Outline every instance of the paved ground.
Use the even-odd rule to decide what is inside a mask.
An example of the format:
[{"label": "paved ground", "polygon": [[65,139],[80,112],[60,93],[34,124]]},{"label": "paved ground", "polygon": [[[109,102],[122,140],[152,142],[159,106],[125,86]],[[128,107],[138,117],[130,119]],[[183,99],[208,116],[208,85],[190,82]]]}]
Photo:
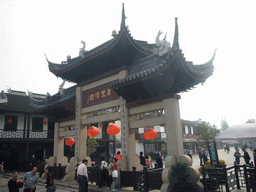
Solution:
[{"label": "paved ground", "polygon": [[[57,180],[55,180],[55,184],[57,185],[57,192],[77,192],[78,190],[78,184],[76,181],[64,182]],[[224,159],[228,167],[234,164],[234,156],[235,149],[231,147],[229,155],[222,149],[218,150],[218,153],[219,159]],[[2,181],[0,184],[0,192],[8,192],[7,184],[11,176],[11,174],[6,173],[2,179]],[[107,190],[107,188],[103,188],[105,187],[99,189],[98,186],[92,185],[94,184],[89,184],[89,191],[92,192],[97,192],[101,191],[105,192],[109,192],[112,190]],[[46,191],[45,186],[46,185],[41,182],[44,181],[40,178],[38,187],[37,188],[37,192],[44,192]],[[198,167],[199,169],[200,162],[197,154],[193,154],[193,166]],[[126,192],[130,192],[134,189],[130,188],[123,188],[119,191]],[[251,159],[253,159],[252,152],[253,151],[248,150],[248,152],[251,157]],[[244,162],[243,158],[241,158],[241,164],[245,163]],[[238,190],[236,191],[242,192],[247,190],[243,189],[242,190]],[[150,192],[158,192],[161,190],[154,190]],[[25,173],[20,173],[20,174],[21,179],[24,174]],[[20,191],[24,191],[21,188]]]}]

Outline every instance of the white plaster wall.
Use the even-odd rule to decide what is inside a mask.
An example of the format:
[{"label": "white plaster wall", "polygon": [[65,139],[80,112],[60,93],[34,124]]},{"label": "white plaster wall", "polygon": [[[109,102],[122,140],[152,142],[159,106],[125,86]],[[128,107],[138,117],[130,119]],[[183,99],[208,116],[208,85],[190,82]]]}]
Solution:
[{"label": "white plaster wall", "polygon": [[17,129],[18,130],[24,130],[24,116],[26,115],[22,114],[19,114],[18,116]]},{"label": "white plaster wall", "polygon": [[138,143],[137,141],[136,146],[136,155],[138,155],[139,157],[141,150],[144,154],[144,148],[142,143]]},{"label": "white plaster wall", "polygon": [[188,125],[185,125],[185,134],[189,134],[188,127]]}]

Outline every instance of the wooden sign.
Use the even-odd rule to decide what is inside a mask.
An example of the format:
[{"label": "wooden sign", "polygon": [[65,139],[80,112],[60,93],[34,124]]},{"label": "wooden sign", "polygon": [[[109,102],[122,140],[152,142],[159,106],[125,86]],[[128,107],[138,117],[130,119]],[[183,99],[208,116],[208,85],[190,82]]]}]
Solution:
[{"label": "wooden sign", "polygon": [[119,97],[116,92],[115,92],[110,88],[108,84],[104,84],[106,85],[99,86],[89,90],[83,91],[82,106],[83,108],[91,106],[102,103],[107,102],[114,100],[119,99]]}]

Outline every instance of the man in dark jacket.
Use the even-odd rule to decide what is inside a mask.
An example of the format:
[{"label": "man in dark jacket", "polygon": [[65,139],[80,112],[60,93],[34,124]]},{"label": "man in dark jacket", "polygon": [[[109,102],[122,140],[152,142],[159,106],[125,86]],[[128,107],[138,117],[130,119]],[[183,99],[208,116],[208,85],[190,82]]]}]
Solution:
[{"label": "man in dark jacket", "polygon": [[146,166],[145,159],[143,155],[143,152],[141,150],[140,154],[139,158],[140,156],[140,164],[144,166]]},{"label": "man in dark jacket", "polygon": [[244,156],[243,156],[246,164],[249,164],[250,159],[251,159],[248,153],[245,149],[246,148],[242,148],[243,153],[244,151]]},{"label": "man in dark jacket", "polygon": [[163,168],[162,156],[161,158],[160,154],[157,154],[156,161],[157,164],[157,168]]},{"label": "man in dark jacket", "polygon": [[200,165],[201,167],[203,163],[202,162],[202,158],[203,160],[202,156],[202,152],[201,148],[199,148],[198,153],[200,161]]},{"label": "man in dark jacket", "polygon": [[9,180],[8,184],[9,192],[19,192],[19,188],[22,188],[23,186],[23,182],[20,180],[18,180],[18,175],[19,177],[18,171],[13,171],[13,175],[12,175],[13,177]]}]

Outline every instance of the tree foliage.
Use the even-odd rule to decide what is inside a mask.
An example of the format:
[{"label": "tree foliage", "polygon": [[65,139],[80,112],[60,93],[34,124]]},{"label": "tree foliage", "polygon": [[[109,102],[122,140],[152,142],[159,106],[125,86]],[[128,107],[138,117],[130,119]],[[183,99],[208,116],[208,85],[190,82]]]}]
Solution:
[{"label": "tree foliage", "polygon": [[221,128],[224,132],[229,126],[226,120],[224,119],[222,119],[221,124]]},{"label": "tree foliage", "polygon": [[199,136],[198,142],[201,146],[206,147],[208,142],[215,139],[216,135],[218,135],[220,132],[220,130],[215,127],[215,125],[212,126],[210,123],[205,121],[199,120],[198,123],[198,125],[195,130],[195,134]]}]

